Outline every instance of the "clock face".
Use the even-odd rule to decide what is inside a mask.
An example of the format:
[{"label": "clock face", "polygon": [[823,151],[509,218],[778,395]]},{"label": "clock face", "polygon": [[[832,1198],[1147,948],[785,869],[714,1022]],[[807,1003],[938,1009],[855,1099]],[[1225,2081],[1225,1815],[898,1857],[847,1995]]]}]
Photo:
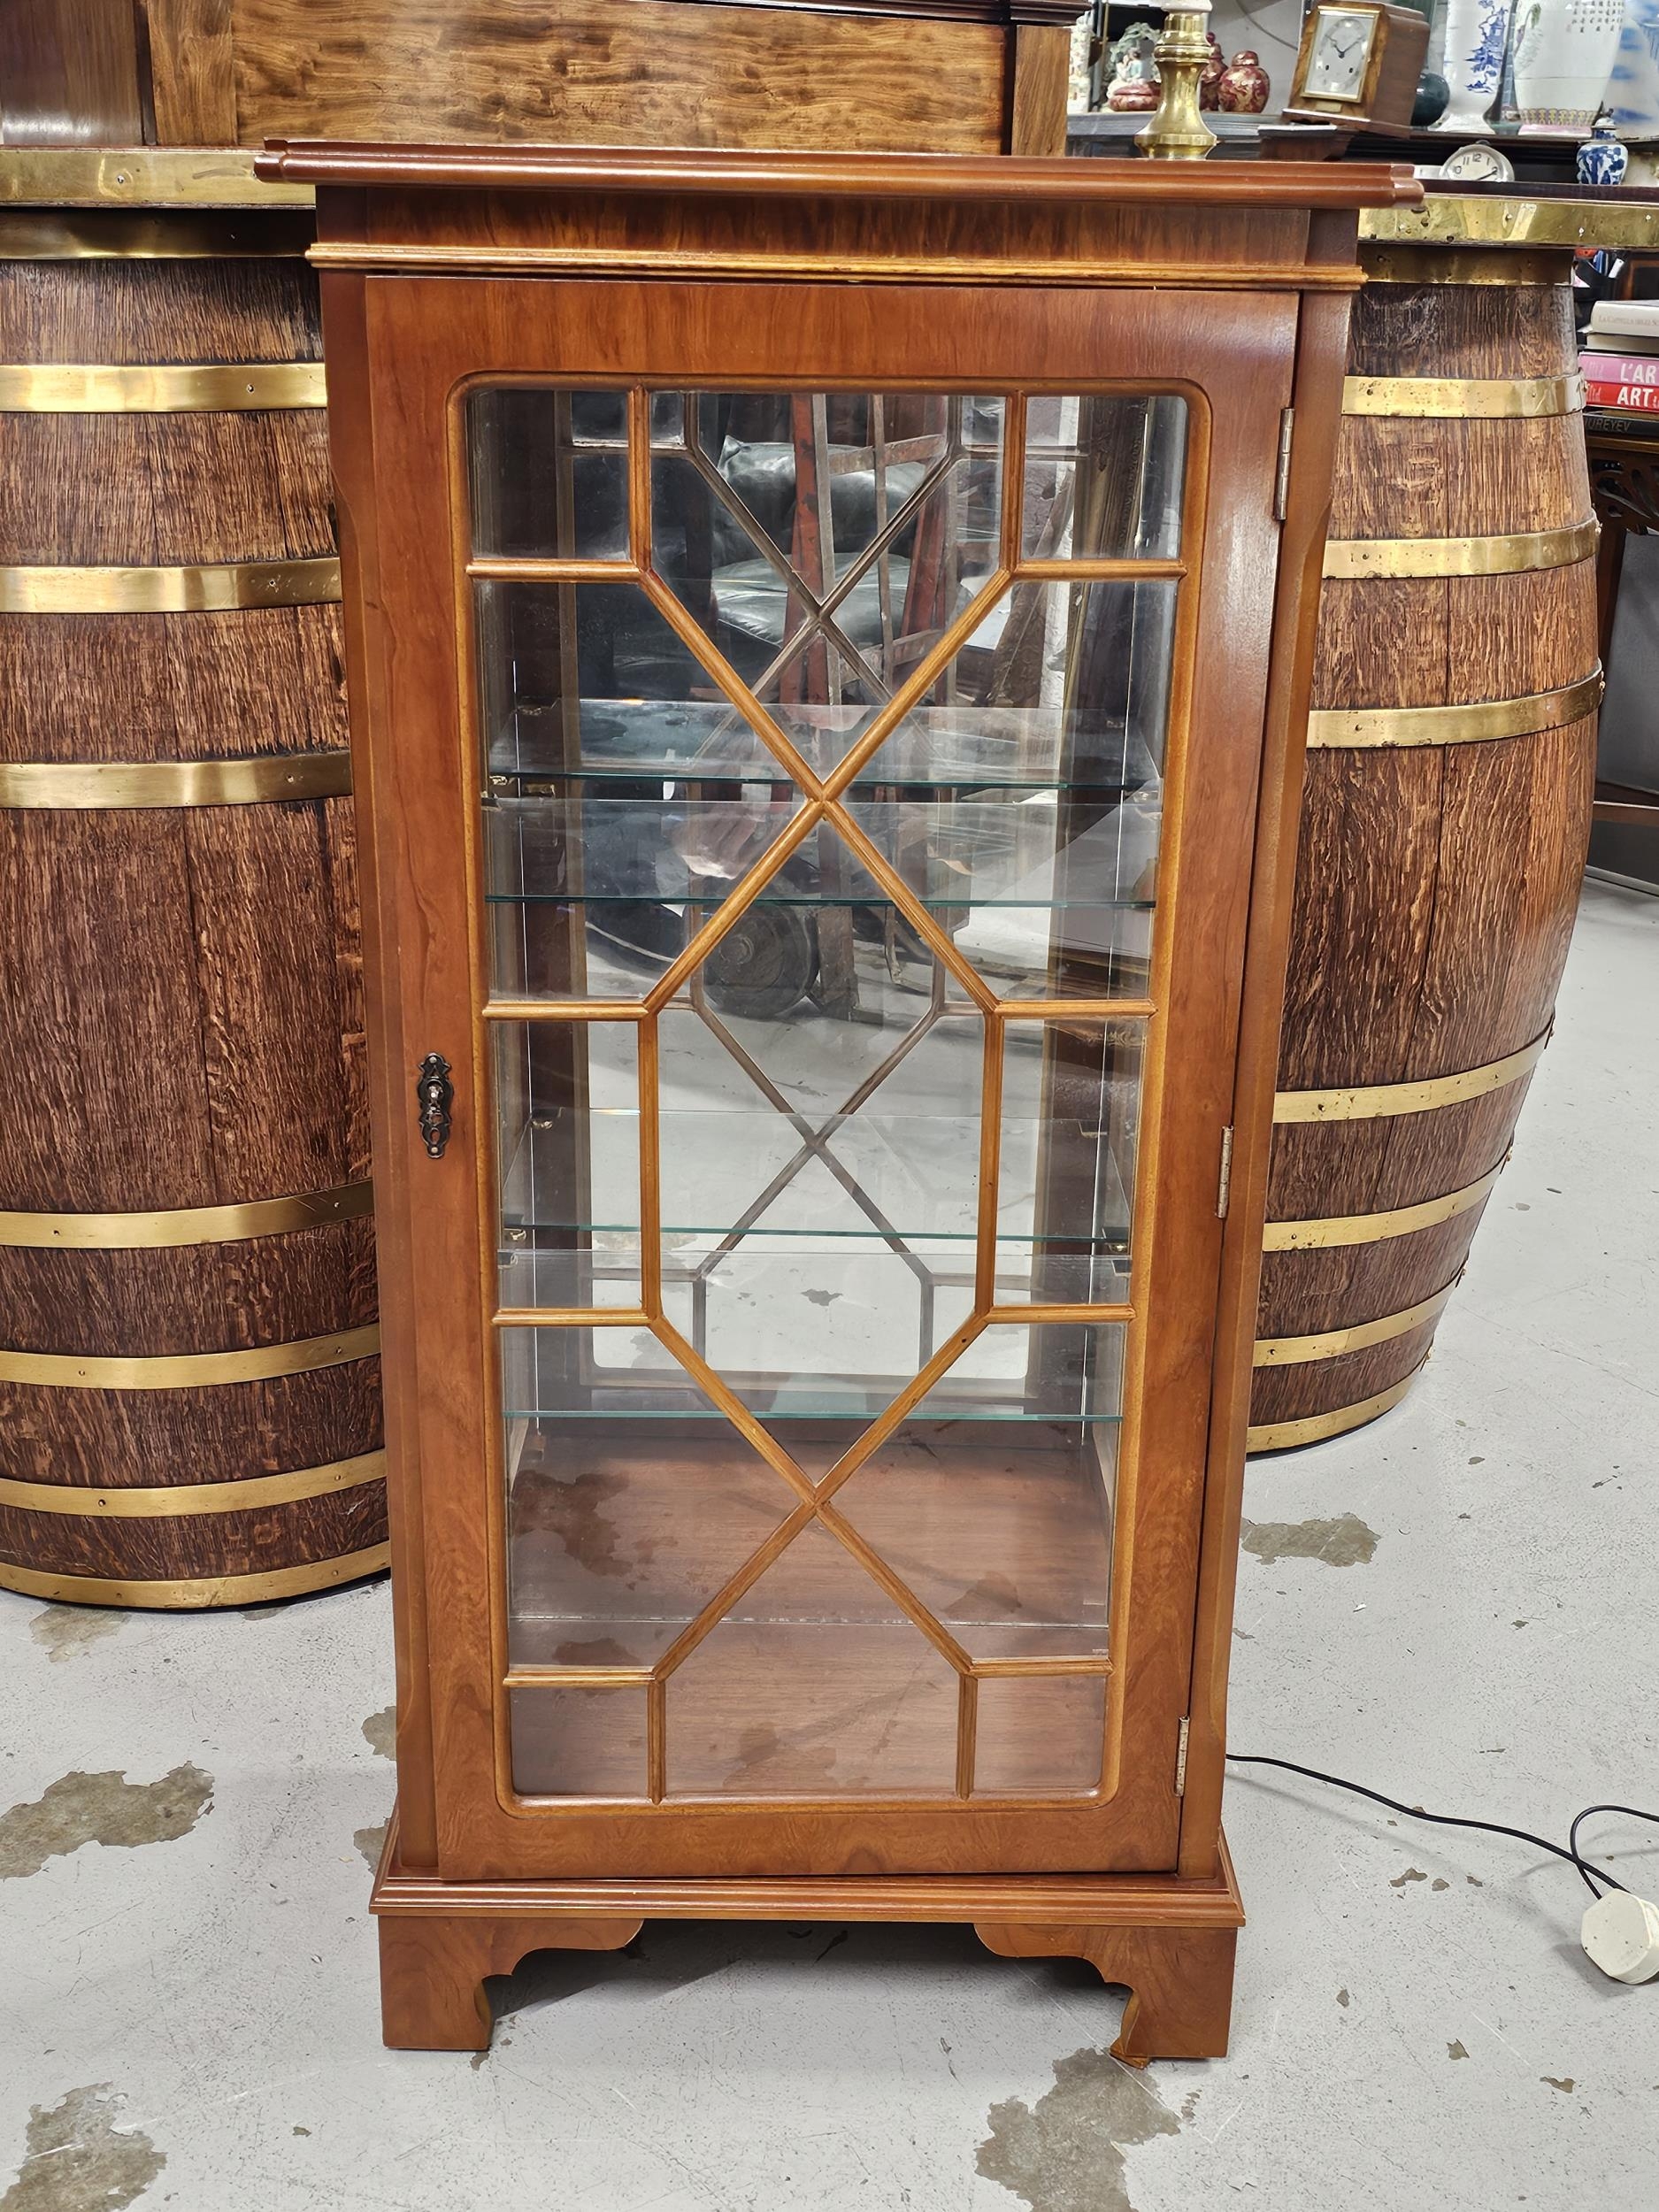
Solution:
[{"label": "clock face", "polygon": [[1302,89],[1303,96],[1356,104],[1361,99],[1379,19],[1373,12],[1322,5],[1316,10],[1315,26]]}]

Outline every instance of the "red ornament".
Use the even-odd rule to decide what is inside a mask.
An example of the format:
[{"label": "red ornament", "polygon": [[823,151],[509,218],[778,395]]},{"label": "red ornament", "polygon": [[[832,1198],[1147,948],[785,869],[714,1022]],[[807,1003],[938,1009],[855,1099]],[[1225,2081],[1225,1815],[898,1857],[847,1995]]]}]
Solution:
[{"label": "red ornament", "polygon": [[1217,88],[1217,104],[1220,111],[1240,114],[1259,114],[1265,109],[1270,93],[1270,80],[1254,50],[1244,50],[1234,56],[1232,62],[1221,76]]},{"label": "red ornament", "polygon": [[1214,30],[1206,30],[1206,36],[1210,51],[1199,80],[1199,103],[1201,111],[1214,111],[1218,106],[1218,88],[1225,69],[1225,57]]}]

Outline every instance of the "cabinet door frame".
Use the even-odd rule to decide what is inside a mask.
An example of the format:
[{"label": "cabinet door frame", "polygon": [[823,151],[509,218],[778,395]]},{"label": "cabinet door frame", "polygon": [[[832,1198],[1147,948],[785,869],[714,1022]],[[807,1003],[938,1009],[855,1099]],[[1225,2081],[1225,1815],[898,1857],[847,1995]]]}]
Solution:
[{"label": "cabinet door frame", "polygon": [[[341,473],[361,634],[352,739],[373,849],[380,980],[371,997],[390,1448],[400,1502],[400,1602],[411,1741],[431,1731],[435,1860],[446,1878],[1170,1870],[1176,1866],[1181,1821],[1176,1761],[1189,1697],[1225,1242],[1217,1195],[1223,1131],[1232,1122],[1279,555],[1273,472],[1281,411],[1291,401],[1301,305],[1295,288],[1228,295],[1225,319],[1213,292],[895,284],[882,286],[517,276],[350,279],[358,300],[329,311],[356,339],[347,373],[363,383],[335,437],[368,437]],[[464,604],[468,520],[456,461],[465,388],[499,377],[568,384],[812,390],[1179,391],[1189,402],[1187,544],[1171,710],[1151,997],[1156,1008],[1143,1097],[1136,1270],[1118,1490],[1103,1778],[1099,1792],[1048,1799],[529,1800],[512,1795],[506,1757],[504,1542],[494,1332],[496,1237],[483,1002],[486,941],[478,898],[479,764]],[[415,1126],[414,1073],[426,1052],[441,1052],[455,1071],[454,1133],[442,1159],[426,1158]]]}]

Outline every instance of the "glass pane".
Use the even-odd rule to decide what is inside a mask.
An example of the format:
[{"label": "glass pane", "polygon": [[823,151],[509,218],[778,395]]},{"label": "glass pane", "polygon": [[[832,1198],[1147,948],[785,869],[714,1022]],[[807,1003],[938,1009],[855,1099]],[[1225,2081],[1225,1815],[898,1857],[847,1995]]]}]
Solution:
[{"label": "glass pane", "polygon": [[503,386],[474,390],[467,401],[473,549],[478,556],[557,558],[626,558],[628,554],[628,505],[625,393],[557,390],[543,387]]},{"label": "glass pane", "polygon": [[1162,772],[1177,587],[1172,581],[1117,580],[1019,584],[991,608],[920,706],[908,714],[863,770],[845,802],[853,818],[948,931],[959,950],[1002,997],[1141,995],[1147,987],[1163,797]]},{"label": "glass pane", "polygon": [[1030,559],[1173,558],[1179,556],[1187,425],[1187,403],[1176,396],[1135,396],[1098,395],[1083,396],[1032,396],[1027,410],[1022,549]]},{"label": "glass pane", "polygon": [[643,1798],[648,1794],[647,1693],[644,1687],[541,1686],[514,1689],[509,1694],[513,1785],[523,1794]]},{"label": "glass pane", "polygon": [[[916,958],[889,965],[880,941],[853,937],[843,990],[832,995],[827,975],[784,1017],[748,1017],[702,980],[662,1018],[664,1293],[669,1318],[810,1474],[820,1474],[970,1312],[974,1277],[984,1023],[951,996],[941,971]],[[823,912],[808,918],[829,948]]]},{"label": "glass pane", "polygon": [[983,1333],[834,1496],[847,1519],[975,1659],[1102,1657],[1107,1645],[1124,1330],[1120,1325],[995,1325]]},{"label": "glass pane", "polygon": [[[639,1002],[689,944],[698,961],[656,1024],[658,1096],[641,1100],[642,1024],[613,1018],[494,1024],[503,1302],[519,1310],[644,1305],[642,1185],[660,1193],[662,1317],[655,1325],[502,1329],[510,1655],[515,1667],[654,1671],[664,1682],[669,1793],[774,1797],[955,1792],[962,1686],[912,1614],[940,1622],[975,1660],[1105,1666],[1125,1326],[1000,1321],[986,1327],[836,1494],[872,1567],[815,1521],[755,1574],[799,1494],[751,1442],[822,1481],[977,1310],[986,1026],[961,979],[971,966],[1005,1000],[1141,995],[1148,984],[1178,585],[1160,578],[1021,581],[976,608],[967,642],[785,858],[775,849],[806,800],[730,695],[747,684],[814,774],[826,780],[998,564],[1003,403],[945,395],[655,394],[649,526],[628,528],[626,413],[619,395],[501,388],[469,402],[475,543],[497,557],[618,558],[633,542],[707,641],[692,653],[637,581],[476,583],[488,945],[497,995]],[[992,1274],[997,1306],[1122,1303],[1129,1286],[1143,1023],[1099,1015],[1004,1025]],[[1179,401],[1033,400],[1025,533],[1036,555],[1163,554],[1178,549],[1186,422]],[[647,1794],[646,1689],[590,1678],[511,1692],[514,1784],[531,1794]],[[977,1693],[976,1793],[1082,1791],[1098,1783],[1106,1691],[1102,1673],[987,1679]],[[696,941],[741,886],[719,942]]]},{"label": "glass pane", "polygon": [[764,1796],[952,1792],[955,1785],[958,1693],[956,1673],[849,1552],[818,1524],[809,1524],[669,1678],[666,1695],[668,1792]]},{"label": "glass pane", "polygon": [[893,690],[995,567],[999,552],[1003,407],[1001,399],[940,395],[706,393],[659,396],[652,460],[652,565],[732,665],[789,724],[800,709],[831,710],[815,727],[816,757],[837,758],[863,721]]},{"label": "glass pane", "polygon": [[1005,1024],[997,1192],[996,1302],[999,1305],[1121,1303],[1130,1297],[1132,1215],[1146,1025],[1142,1021],[1069,1018],[1044,1023],[1013,1021]]},{"label": "glass pane", "polygon": [[502,1331],[508,1483],[509,1651],[513,1664],[651,1666],[795,1507],[795,1497],[648,1331],[572,1327]]},{"label": "glass pane", "polygon": [[501,1195],[500,1297],[504,1307],[636,1307],[640,1302],[641,1156],[637,1026],[634,1022],[499,1024],[495,1025],[495,1103]]},{"label": "glass pane", "polygon": [[1104,1733],[1106,1683],[1102,1677],[1074,1676],[1042,1678],[994,1678],[979,1684],[974,1782],[975,1795],[1037,1793],[1092,1790],[1101,1779]]},{"label": "glass pane", "polygon": [[[555,585],[486,582],[478,587],[482,695],[490,764],[484,835],[494,987],[506,996],[637,1000],[787,826],[800,797],[752,731],[733,732],[723,696],[634,583]],[[699,751],[717,737],[718,759],[705,768]]]}]

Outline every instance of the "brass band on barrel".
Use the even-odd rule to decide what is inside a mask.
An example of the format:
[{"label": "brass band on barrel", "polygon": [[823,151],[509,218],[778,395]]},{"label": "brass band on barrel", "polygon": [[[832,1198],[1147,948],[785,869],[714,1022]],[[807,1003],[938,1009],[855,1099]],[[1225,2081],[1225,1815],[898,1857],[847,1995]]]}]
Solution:
[{"label": "brass band on barrel", "polygon": [[80,211],[13,209],[0,210],[0,260],[61,260],[287,257],[303,257],[315,237],[315,217],[297,210],[168,212],[95,209]]},{"label": "brass band on barrel", "polygon": [[61,209],[70,207],[314,207],[312,188],[257,179],[252,148],[182,146],[113,147],[65,144],[49,146],[7,146],[0,150],[0,204]]},{"label": "brass band on barrel", "polygon": [[262,1509],[358,1487],[384,1478],[386,1454],[380,1449],[326,1464],[237,1480],[152,1486],[101,1489],[0,1479],[0,1508],[63,1516],[105,1519],[175,1518]]},{"label": "brass band on barrel", "polygon": [[1476,419],[1548,418],[1582,411],[1586,387],[1582,375],[1575,374],[1501,379],[1348,375],[1344,383],[1343,414],[1354,417]]},{"label": "brass band on barrel", "polygon": [[1404,1378],[1367,1399],[1322,1413],[1279,1422],[1250,1425],[1246,1433],[1246,1450],[1251,1452],[1286,1449],[1319,1441],[1367,1424],[1401,1402],[1421,1371],[1421,1363]]},{"label": "brass band on barrel", "polygon": [[191,1609],[253,1604],[318,1591],[383,1571],[389,1563],[389,1544],[383,1542],[350,1554],[292,1567],[237,1575],[171,1580],[117,1580],[42,1571],[0,1560],[0,1586],[44,1601],[155,1609]]},{"label": "brass band on barrel", "polygon": [[1358,227],[1363,256],[1368,260],[1376,246],[1406,247],[1426,244],[1467,258],[1473,249],[1512,263],[1534,253],[1587,251],[1607,249],[1627,252],[1659,249],[1659,204],[1633,197],[1594,202],[1581,196],[1532,197],[1522,183],[1510,192],[1464,193],[1436,190],[1418,204],[1363,209]]},{"label": "brass band on barrel", "polygon": [[1534,1064],[1547,1046],[1550,1033],[1548,1027],[1540,1035],[1514,1053],[1479,1067],[1448,1075],[1398,1084],[1280,1092],[1276,1094],[1273,1118],[1276,1125],[1380,1118],[1433,1110],[1480,1097],[1516,1081]]},{"label": "brass band on barrel", "polygon": [[168,566],[67,566],[18,565],[0,567],[0,613],[152,613],[227,611],[334,603],[341,599],[340,562],[333,556],[294,560]]},{"label": "brass band on barrel", "polygon": [[319,1337],[253,1348],[203,1353],[131,1356],[107,1356],[0,1350],[0,1382],[71,1389],[144,1390],[207,1387],[292,1376],[373,1356],[380,1348],[378,1324]]},{"label": "brass band on barrel", "polygon": [[1253,1365],[1257,1369],[1302,1364],[1346,1356],[1403,1335],[1435,1318],[1449,1301],[1456,1279],[1435,1294],[1407,1309],[1369,1321],[1316,1333],[1256,1340]]},{"label": "brass band on barrel", "polygon": [[1569,726],[1596,710],[1605,687],[1600,664],[1587,676],[1571,685],[1536,694],[1492,701],[1415,707],[1318,709],[1309,715],[1309,749],[1350,749],[1433,746],[1494,741],[1534,734]]},{"label": "brass band on barrel", "polygon": [[312,409],[326,405],[325,373],[321,362],[290,361],[189,365],[0,364],[0,411],[96,414]]},{"label": "brass band on barrel", "polygon": [[283,754],[231,758],[147,762],[0,763],[0,809],[89,810],[173,809],[214,805],[268,803],[348,796],[351,788],[350,755],[342,748],[312,754]]},{"label": "brass band on barrel", "polygon": [[1331,540],[1327,542],[1322,573],[1327,579],[1465,577],[1547,570],[1586,559],[1594,553],[1600,526],[1593,517],[1578,523],[1543,531],[1482,536]]},{"label": "brass band on barrel", "polygon": [[1398,1238],[1443,1224],[1478,1206],[1494,1185],[1505,1163],[1501,1163],[1485,1175],[1457,1191],[1402,1208],[1358,1215],[1266,1222],[1263,1233],[1263,1251],[1282,1252],[1355,1247]]},{"label": "brass band on barrel", "polygon": [[373,1185],[366,1179],[311,1194],[210,1207],[127,1212],[40,1212],[0,1210],[0,1247],[71,1250],[150,1249],[179,1248],[292,1233],[330,1223],[365,1217],[373,1211]]}]

